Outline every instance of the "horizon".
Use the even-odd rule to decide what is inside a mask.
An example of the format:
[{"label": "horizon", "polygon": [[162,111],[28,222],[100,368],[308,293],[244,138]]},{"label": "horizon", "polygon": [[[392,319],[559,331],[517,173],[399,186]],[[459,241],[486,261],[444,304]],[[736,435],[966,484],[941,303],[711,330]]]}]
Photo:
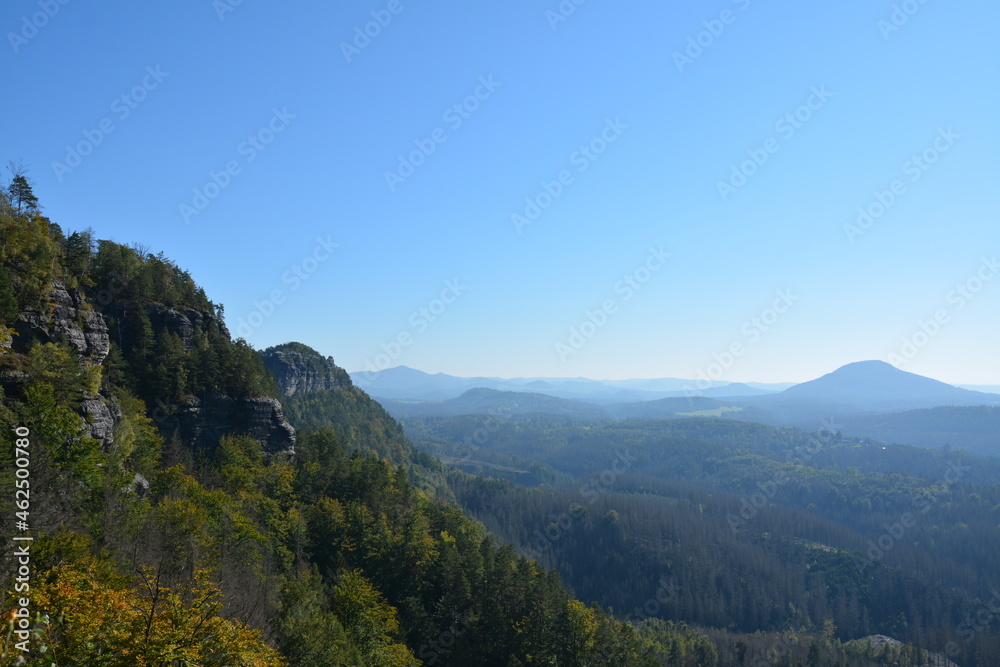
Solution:
[{"label": "horizon", "polygon": [[875,359],[955,385],[1000,383],[994,333],[1000,328],[1000,232],[994,178],[1000,145],[1000,90],[991,85],[999,52],[990,28],[1000,22],[1000,6],[980,0],[954,6],[928,3],[897,17],[892,1],[851,0],[832,6],[721,0],[713,6],[668,6],[648,0],[617,4],[454,2],[305,3],[294,9],[235,2],[130,6],[56,3],[50,17],[32,0],[0,7],[8,45],[0,53],[12,90],[31,91],[7,107],[7,159],[24,161],[45,215],[69,231],[94,227],[97,236],[163,251],[223,305],[231,331],[258,348],[301,339],[350,368],[419,367],[457,375],[691,379],[719,364],[722,382],[804,382],[858,359]]},{"label": "horizon", "polygon": [[[594,382],[619,382],[633,380],[678,380],[696,382],[697,378],[674,377],[670,376],[603,378],[583,376],[543,376],[539,375],[513,376],[487,375],[480,374],[468,375],[456,375],[440,371],[426,371],[403,364],[382,369],[378,373],[403,369],[430,375],[444,375],[461,379],[528,380],[584,380]],[[861,360],[846,364],[816,376],[796,381],[790,380],[773,382],[769,381],[765,382],[756,380],[712,380],[713,385],[743,384],[748,385],[778,385],[787,384],[792,386],[814,380],[837,371],[848,365],[860,363],[867,363],[881,360]],[[955,383],[937,378],[914,373],[918,375],[942,382],[956,387],[965,388],[977,386],[982,387],[1000,388],[1000,382],[994,383],[969,383],[963,382]],[[352,376],[362,376],[369,373],[363,370],[347,371]],[[890,365],[894,368],[906,372],[912,372]]]},{"label": "horizon", "polygon": [[1000,162],[1000,2],[901,0],[663,2],[659,0],[435,0],[102,2],[13,0],[0,4],[0,61],[8,89],[0,170],[0,416],[6,449],[9,625],[3,655],[46,664],[223,663],[266,667],[536,665],[990,665],[1000,654],[1000,527]]}]

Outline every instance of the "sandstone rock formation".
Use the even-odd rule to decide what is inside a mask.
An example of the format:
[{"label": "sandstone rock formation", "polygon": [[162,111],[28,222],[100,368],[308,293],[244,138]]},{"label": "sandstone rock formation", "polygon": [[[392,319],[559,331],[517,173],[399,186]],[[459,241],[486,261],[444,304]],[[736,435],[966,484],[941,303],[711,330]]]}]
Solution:
[{"label": "sandstone rock formation", "polygon": [[314,350],[300,343],[287,343],[267,349],[261,354],[264,364],[275,377],[280,390],[287,399],[297,394],[332,389],[343,386],[351,386],[352,382],[346,371],[336,365],[332,357],[324,358]]}]

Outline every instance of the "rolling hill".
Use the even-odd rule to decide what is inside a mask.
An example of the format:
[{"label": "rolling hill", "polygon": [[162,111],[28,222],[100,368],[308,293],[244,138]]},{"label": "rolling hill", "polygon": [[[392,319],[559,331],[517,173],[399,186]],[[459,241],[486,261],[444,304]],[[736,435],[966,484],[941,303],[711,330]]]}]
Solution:
[{"label": "rolling hill", "polygon": [[944,406],[965,406],[995,404],[1000,403],[1000,396],[962,389],[930,378],[900,370],[887,363],[879,361],[863,361],[849,364],[817,379],[790,387],[774,397],[777,401],[790,400],[821,402],[829,404],[852,406],[862,410],[882,412]]},{"label": "rolling hill", "polygon": [[606,419],[610,415],[600,406],[588,403],[555,397],[540,393],[501,391],[479,388],[467,391],[457,398],[441,401],[407,401],[382,399],[381,403],[391,415],[397,418],[422,416],[491,415],[503,419],[531,415],[553,415],[581,420]]}]

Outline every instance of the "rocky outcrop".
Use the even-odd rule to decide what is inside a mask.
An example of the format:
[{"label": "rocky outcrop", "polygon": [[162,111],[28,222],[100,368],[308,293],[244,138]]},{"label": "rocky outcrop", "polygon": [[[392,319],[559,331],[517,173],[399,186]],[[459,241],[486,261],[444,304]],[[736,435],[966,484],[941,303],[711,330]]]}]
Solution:
[{"label": "rocky outcrop", "polygon": [[[885,635],[872,635],[861,639],[848,641],[848,644],[867,646],[880,650],[887,644],[899,650],[903,650],[906,646],[903,642]],[[934,653],[924,649],[920,649],[921,660],[918,664],[926,665],[929,667],[960,667],[942,654]]]},{"label": "rocky outcrop", "polygon": [[[248,434],[270,453],[294,453],[295,430],[283,417],[280,402],[271,398],[233,398],[220,396],[187,400],[183,405],[149,404],[150,413],[164,437],[178,436],[186,446],[203,451],[214,449],[220,437],[229,434]],[[110,350],[110,335],[127,339],[128,329],[117,327],[110,333],[106,317],[112,317],[120,324],[128,319],[130,304],[118,301],[102,304],[101,310],[94,310],[80,291],[55,282],[50,293],[51,305],[45,312],[29,308],[21,312],[16,323],[12,352],[23,355],[35,343],[67,343],[80,355],[82,364],[102,364]],[[196,345],[199,332],[214,330],[226,338],[231,337],[222,319],[212,312],[186,308],[173,308],[155,302],[141,306],[148,316],[153,331],[165,330],[179,337],[188,351]],[[107,447],[113,442],[115,428],[123,412],[113,395],[103,392],[99,396],[84,397],[78,410],[90,426],[90,435]],[[17,389],[30,379],[22,370],[5,370],[0,379],[5,388]]]},{"label": "rocky outcrop", "polygon": [[[109,332],[104,318],[89,305],[80,291],[76,289],[68,289],[64,284],[54,283],[50,292],[50,306],[46,313],[29,307],[20,313],[14,327],[17,334],[14,338],[12,352],[24,354],[32,345],[39,343],[66,343],[80,355],[82,364],[100,365],[108,355],[110,348]],[[102,395],[85,397],[80,404],[80,412],[90,427],[90,436],[100,441],[105,446],[113,444],[115,426],[122,412],[113,396],[102,391]],[[0,381],[12,387],[20,385],[31,379],[23,372],[6,373]]]},{"label": "rocky outcrop", "polygon": [[35,341],[46,343],[66,342],[90,363],[99,365],[106,357],[110,348],[108,329],[103,317],[89,306],[79,291],[67,289],[64,284],[54,283],[50,293],[51,303],[49,312],[43,312],[30,308],[21,312],[14,328],[18,335],[14,339],[13,351],[23,353]]},{"label": "rocky outcrop", "polygon": [[81,404],[81,410],[90,427],[90,435],[106,446],[113,443],[115,427],[122,414],[118,401],[112,396],[100,396],[92,398],[85,398]]},{"label": "rocky outcrop", "polygon": [[[223,320],[214,313],[190,308],[174,308],[158,303],[150,303],[142,306],[148,315],[153,331],[164,330],[180,338],[187,352],[197,344],[197,332],[214,329],[225,338],[232,338]],[[115,318],[119,323],[127,321],[129,306],[122,302],[114,302],[104,307],[104,313]]]},{"label": "rocky outcrop", "polygon": [[177,407],[173,414],[162,423],[161,430],[169,431],[166,435],[176,435],[189,447],[201,451],[214,449],[222,436],[233,434],[246,434],[261,444],[268,454],[294,454],[295,434],[294,428],[284,419],[280,403],[273,398],[244,398],[210,397],[205,399],[192,399]]},{"label": "rocky outcrop", "polygon": [[332,357],[325,358],[313,349],[300,343],[288,343],[270,348],[261,353],[264,364],[274,376],[280,390],[286,398],[305,393],[332,389],[352,385],[351,379],[345,370],[336,365]]}]

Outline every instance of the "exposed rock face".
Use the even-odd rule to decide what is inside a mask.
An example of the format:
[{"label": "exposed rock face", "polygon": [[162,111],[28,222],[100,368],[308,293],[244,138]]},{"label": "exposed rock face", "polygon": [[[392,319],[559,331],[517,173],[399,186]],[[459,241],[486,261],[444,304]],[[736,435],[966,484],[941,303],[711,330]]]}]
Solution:
[{"label": "exposed rock face", "polygon": [[288,343],[270,348],[261,353],[262,361],[275,377],[280,390],[287,399],[297,394],[332,389],[343,386],[351,386],[352,382],[346,371],[336,365],[332,357],[323,358],[318,352],[300,343]]},{"label": "exposed rock face", "polygon": [[167,429],[172,428],[188,447],[200,450],[210,450],[216,447],[220,437],[231,434],[246,434],[261,444],[266,452],[272,454],[281,453],[294,454],[295,430],[284,418],[279,401],[271,398],[251,398],[233,399],[225,397],[211,397],[206,399],[192,399],[178,407],[167,423]]},{"label": "exposed rock face", "polygon": [[[294,453],[295,430],[284,418],[279,401],[268,398],[243,398],[209,397],[202,399],[191,399],[182,406],[148,405],[154,421],[166,437],[178,434],[186,446],[202,450],[214,449],[220,437],[227,434],[248,434],[270,453]],[[90,307],[80,291],[55,282],[50,295],[52,304],[45,313],[29,308],[19,314],[12,350],[23,355],[34,342],[49,343],[66,342],[79,353],[83,362],[90,364],[102,364],[110,350],[110,335],[127,336],[127,330],[109,331],[105,314],[123,322],[128,315],[126,303],[118,301],[107,304],[100,312]],[[188,351],[196,345],[198,331],[214,329],[226,338],[231,337],[223,321],[215,313],[187,308],[177,309],[154,303],[143,306],[154,331],[164,329],[180,338]],[[123,412],[113,396],[103,392],[100,396],[86,397],[80,405],[80,412],[90,425],[91,435],[106,447],[113,442],[115,427]],[[6,386],[19,386],[30,379],[24,372],[7,372],[0,380]]]},{"label": "exposed rock face", "polygon": [[102,442],[105,447],[114,441],[114,430],[117,423],[122,414],[119,404],[113,396],[102,396],[84,399],[81,405],[81,410],[89,424],[92,437]]},{"label": "exposed rock face", "polygon": [[[177,309],[157,303],[143,305],[154,331],[165,329],[169,333],[177,335],[181,340],[186,351],[191,350],[197,342],[195,334],[205,328],[214,329],[222,334],[226,338],[232,338],[224,322],[215,313],[188,308]],[[103,311],[121,322],[126,321],[128,314],[125,303],[115,302],[108,305]]]},{"label": "exposed rock face", "polygon": [[[50,293],[51,305],[48,313],[28,308],[20,313],[15,326],[18,335],[14,338],[13,351],[24,354],[33,343],[67,343],[79,354],[84,363],[95,365],[102,363],[109,353],[110,345],[108,330],[104,318],[89,306],[80,292],[75,289],[68,289],[62,283],[54,283]],[[95,397],[87,397],[81,402],[80,411],[90,426],[91,436],[106,446],[114,441],[114,429],[121,412],[117,402],[112,396],[103,394]],[[3,379],[6,384],[20,384],[30,379],[25,373],[11,374]]]},{"label": "exposed rock face", "polygon": [[24,353],[32,340],[46,343],[67,342],[92,364],[100,364],[106,357],[110,349],[108,331],[104,318],[88,306],[78,290],[69,290],[62,284],[54,283],[50,295],[52,303],[51,313],[43,313],[33,309],[27,309],[21,313],[15,326],[18,335],[14,340],[14,351]]}]

